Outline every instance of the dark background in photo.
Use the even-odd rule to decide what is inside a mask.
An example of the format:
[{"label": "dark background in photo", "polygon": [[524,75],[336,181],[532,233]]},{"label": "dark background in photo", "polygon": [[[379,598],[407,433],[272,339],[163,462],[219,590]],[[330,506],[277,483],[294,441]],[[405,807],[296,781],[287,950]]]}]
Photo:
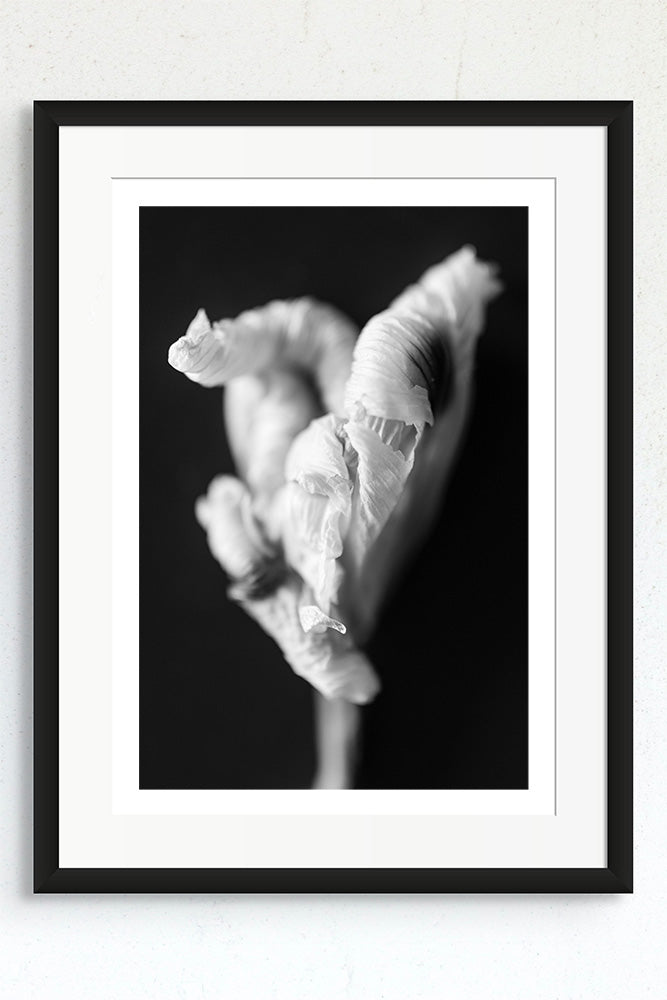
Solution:
[{"label": "dark background in photo", "polygon": [[489,308],[487,326],[479,344],[474,407],[465,444],[432,535],[385,612],[367,652],[382,678],[383,692],[364,711],[364,740],[357,787],[373,788],[506,789],[527,787],[528,767],[528,337],[527,208],[189,208],[157,207],[140,209],[140,783],[142,788],[308,788],[315,769],[311,687],[293,674],[270,638],[226,597],[226,577],[209,552],[204,534],[194,518],[194,502],[215,475],[234,472],[224,435],[221,389],[203,389],[167,365],[168,346],[183,334],[200,306],[213,321],[272,300],[308,294],[338,306],[362,326],[426,269],[466,243],[474,244],[481,259],[497,261],[506,290]]}]

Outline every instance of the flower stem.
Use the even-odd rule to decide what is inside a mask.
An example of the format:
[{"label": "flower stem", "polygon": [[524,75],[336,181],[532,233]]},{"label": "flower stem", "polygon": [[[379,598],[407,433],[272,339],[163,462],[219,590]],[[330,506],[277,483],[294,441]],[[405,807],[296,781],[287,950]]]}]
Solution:
[{"label": "flower stem", "polygon": [[361,733],[361,712],[360,707],[343,699],[328,699],[315,691],[315,726],[317,761],[317,770],[313,785],[313,789],[348,789],[353,787],[356,768],[359,756]]}]

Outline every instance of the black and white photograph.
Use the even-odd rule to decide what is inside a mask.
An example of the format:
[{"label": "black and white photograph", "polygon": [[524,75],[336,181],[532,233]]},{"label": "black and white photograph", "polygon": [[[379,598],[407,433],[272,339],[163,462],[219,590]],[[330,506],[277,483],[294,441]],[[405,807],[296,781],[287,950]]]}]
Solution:
[{"label": "black and white photograph", "polygon": [[524,789],[528,788],[528,211],[526,207],[244,207],[141,207],[139,224],[140,502],[140,789],[345,789]]},{"label": "black and white photograph", "polygon": [[632,892],[630,501],[632,107],[630,103],[235,104],[42,102],[35,105],[35,244],[36,472],[35,891],[383,893],[460,892]]}]

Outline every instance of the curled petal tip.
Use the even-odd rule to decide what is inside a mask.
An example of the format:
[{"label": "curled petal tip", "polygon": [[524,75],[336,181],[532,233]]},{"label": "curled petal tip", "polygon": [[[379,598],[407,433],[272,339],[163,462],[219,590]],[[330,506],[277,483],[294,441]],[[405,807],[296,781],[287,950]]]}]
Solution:
[{"label": "curled petal tip", "polygon": [[190,324],[184,336],[180,338],[170,346],[168,354],[169,364],[177,370],[186,372],[190,369],[192,360],[196,358],[199,349],[202,343],[211,330],[211,325],[204,309],[199,309],[196,315]]},{"label": "curled petal tip", "polygon": [[195,344],[201,342],[211,329],[211,324],[204,308],[200,308],[191,322],[186,333],[186,338]]},{"label": "curled petal tip", "polygon": [[192,380],[206,387],[220,386],[227,380],[228,347],[225,329],[220,323],[212,326],[204,310],[200,309],[191,323],[185,335],[172,344],[168,353],[169,364]]},{"label": "curled petal tip", "polygon": [[336,630],[342,634],[346,634],[347,628],[343,623],[325,614],[320,608],[315,605],[306,605],[299,608],[299,618],[301,626],[306,633],[312,632],[323,633],[329,628]]},{"label": "curled petal tip", "polygon": [[178,371],[182,371],[187,368],[187,361],[190,350],[186,337],[182,337],[170,346],[168,354],[168,361],[171,366]]}]

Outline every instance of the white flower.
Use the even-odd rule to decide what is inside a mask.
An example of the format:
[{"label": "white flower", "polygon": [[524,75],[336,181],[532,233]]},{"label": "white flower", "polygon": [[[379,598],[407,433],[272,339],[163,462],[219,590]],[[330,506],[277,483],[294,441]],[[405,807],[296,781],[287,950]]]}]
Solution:
[{"label": "white flower", "polygon": [[327,698],[342,698],[359,705],[370,701],[379,689],[379,681],[370,663],[354,644],[369,636],[385,593],[407,559],[428,533],[461,441],[469,407],[475,344],[483,326],[486,304],[500,289],[491,266],[478,262],[473,249],[466,247],[431,269],[365,326],[358,339],[355,325],[335,309],[309,299],[278,302],[211,325],[201,309],[185,335],[169,351],[170,364],[204,386],[226,386],[225,419],[230,445],[243,483],[228,476],[213,481],[206,498],[197,502],[197,516],[206,530],[211,551],[232,579],[230,593],[277,643],[291,666]]}]

